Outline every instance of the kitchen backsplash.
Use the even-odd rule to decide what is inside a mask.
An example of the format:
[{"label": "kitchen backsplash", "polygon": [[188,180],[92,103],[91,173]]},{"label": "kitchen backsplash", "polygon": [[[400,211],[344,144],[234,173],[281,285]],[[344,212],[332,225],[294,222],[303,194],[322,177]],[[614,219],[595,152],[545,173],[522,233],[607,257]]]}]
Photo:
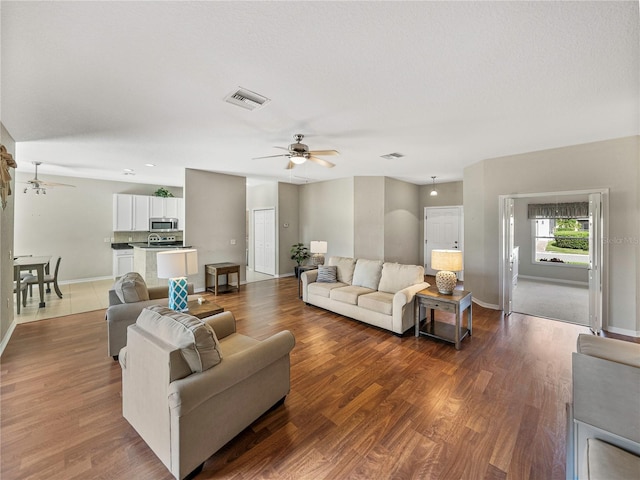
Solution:
[{"label": "kitchen backsplash", "polygon": [[[139,231],[131,232],[124,232],[120,231],[118,232],[112,232],[112,237],[115,240],[111,243],[120,243],[147,242],[148,236],[150,232],[143,232]],[[158,235],[162,237],[169,236],[173,236],[178,241],[183,241],[183,233],[181,230],[176,232],[170,232],[158,233]]]}]

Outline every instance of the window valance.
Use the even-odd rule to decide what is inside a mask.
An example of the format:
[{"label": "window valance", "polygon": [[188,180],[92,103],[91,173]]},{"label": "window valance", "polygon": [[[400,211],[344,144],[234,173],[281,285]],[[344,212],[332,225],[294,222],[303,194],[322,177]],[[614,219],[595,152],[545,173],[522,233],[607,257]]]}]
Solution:
[{"label": "window valance", "polygon": [[528,219],[553,218],[571,218],[575,219],[588,217],[589,211],[589,206],[588,202],[574,202],[570,203],[559,203],[537,204],[528,204]]}]

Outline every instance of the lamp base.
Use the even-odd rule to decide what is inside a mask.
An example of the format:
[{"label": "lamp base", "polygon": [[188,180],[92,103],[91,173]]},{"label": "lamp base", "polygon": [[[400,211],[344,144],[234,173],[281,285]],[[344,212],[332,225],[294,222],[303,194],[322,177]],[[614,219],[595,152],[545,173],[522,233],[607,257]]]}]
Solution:
[{"label": "lamp base", "polygon": [[320,254],[313,254],[312,259],[313,266],[324,265],[325,259],[324,255]]},{"label": "lamp base", "polygon": [[435,277],[436,281],[436,285],[440,294],[452,294],[457,284],[457,277],[454,272],[446,271],[438,271]]},{"label": "lamp base", "polygon": [[188,302],[187,277],[180,277],[178,278],[173,278],[169,279],[169,296],[168,307],[173,310],[180,312],[184,312],[188,311]]}]

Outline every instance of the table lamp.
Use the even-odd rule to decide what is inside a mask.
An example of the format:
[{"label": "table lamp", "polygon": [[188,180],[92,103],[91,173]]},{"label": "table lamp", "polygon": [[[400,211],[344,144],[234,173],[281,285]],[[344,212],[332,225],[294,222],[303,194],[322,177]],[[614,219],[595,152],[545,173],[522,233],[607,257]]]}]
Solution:
[{"label": "table lamp", "polygon": [[455,272],[462,270],[463,262],[463,252],[459,250],[441,250],[433,249],[431,255],[431,268],[434,270],[439,270],[436,275],[436,283],[439,293],[446,294],[452,294],[457,282],[457,277]]},{"label": "table lamp", "polygon": [[157,274],[158,278],[169,278],[169,308],[180,312],[184,312],[188,310],[188,305],[187,276],[198,272],[197,250],[193,249],[176,249],[174,250],[157,252]]},{"label": "table lamp", "polygon": [[310,241],[310,252],[313,254],[312,259],[312,263],[315,265],[323,265],[325,260],[324,256],[323,254],[327,253],[327,241]]}]

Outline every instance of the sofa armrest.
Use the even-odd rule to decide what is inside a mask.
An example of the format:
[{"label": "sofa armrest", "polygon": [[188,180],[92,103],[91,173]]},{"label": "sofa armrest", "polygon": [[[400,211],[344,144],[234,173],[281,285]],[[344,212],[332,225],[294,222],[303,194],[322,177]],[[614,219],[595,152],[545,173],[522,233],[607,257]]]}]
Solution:
[{"label": "sofa armrest", "polygon": [[225,356],[221,363],[203,372],[194,374],[171,383],[169,387],[169,405],[173,415],[180,417],[186,415],[205,401],[249,377],[283,357],[288,356],[295,344],[295,339],[291,331],[285,330],[274,335],[247,349],[230,356]]},{"label": "sofa armrest", "polygon": [[107,308],[106,317],[107,322],[112,323],[117,323],[125,321],[129,324],[135,323],[142,310],[148,306],[157,305],[168,306],[168,298],[159,298],[161,299],[156,299],[138,302],[113,305]]},{"label": "sofa armrest", "polygon": [[318,273],[318,269],[310,270],[301,273],[302,287],[302,297],[304,302],[308,301],[307,300],[307,289],[309,284],[316,282]]},{"label": "sofa armrest", "polygon": [[418,292],[429,287],[429,284],[425,282],[420,282],[422,283],[415,284],[405,288],[399,291],[394,294],[393,303],[393,310],[401,308],[408,304],[412,302],[417,292]]},{"label": "sofa armrest", "polygon": [[577,352],[587,355],[638,368],[640,368],[640,344],[609,338],[601,337],[589,334],[579,334],[577,342]]},{"label": "sofa armrest", "polygon": [[[164,298],[168,298],[169,294],[168,282],[167,285],[161,285],[149,287],[148,288],[149,299],[151,300]],[[194,283],[188,283],[187,288],[187,292],[189,295],[194,294]]]},{"label": "sofa armrest", "polygon": [[217,338],[220,339],[224,338],[236,332],[236,323],[233,315],[230,311],[226,311],[203,319],[203,321],[213,328]]}]

